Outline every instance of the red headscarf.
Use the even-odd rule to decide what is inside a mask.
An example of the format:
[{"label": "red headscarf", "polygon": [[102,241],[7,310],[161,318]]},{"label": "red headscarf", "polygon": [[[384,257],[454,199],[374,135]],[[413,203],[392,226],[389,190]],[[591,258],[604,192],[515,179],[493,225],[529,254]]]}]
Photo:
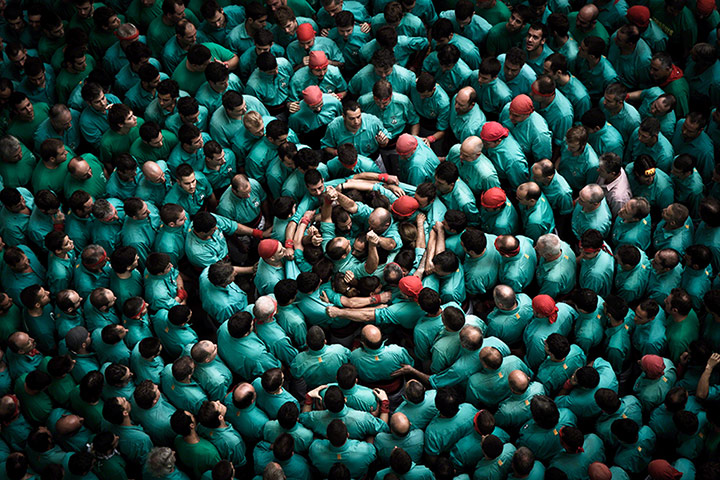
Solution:
[{"label": "red headscarf", "polygon": [[542,294],[536,296],[532,301],[532,307],[538,317],[547,317],[549,322],[552,324],[557,320],[558,316],[557,314],[558,310],[556,303],[549,295]]},{"label": "red headscarf", "polygon": [[663,459],[658,459],[650,462],[648,466],[648,473],[653,480],[677,480],[682,479],[683,473],[674,468],[670,463]]},{"label": "red headscarf", "polygon": [[646,355],[641,358],[641,368],[645,371],[646,375],[649,379],[655,379],[659,378],[663,375],[665,368],[664,361],[662,357],[655,355]]},{"label": "red headscarf", "polygon": [[407,276],[402,278],[399,282],[399,288],[401,292],[410,298],[416,299],[420,292],[423,288],[422,281],[416,276]]}]

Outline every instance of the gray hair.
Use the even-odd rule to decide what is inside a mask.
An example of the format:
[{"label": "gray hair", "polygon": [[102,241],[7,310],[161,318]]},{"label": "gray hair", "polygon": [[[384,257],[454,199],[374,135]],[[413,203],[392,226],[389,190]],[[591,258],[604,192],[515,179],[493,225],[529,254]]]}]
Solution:
[{"label": "gray hair", "polygon": [[605,197],[603,189],[599,185],[595,184],[590,184],[585,186],[581,189],[580,194],[586,197],[588,201],[594,204],[600,203]]},{"label": "gray hair", "polygon": [[253,316],[261,322],[263,322],[270,318],[275,311],[276,307],[276,304],[272,297],[266,295],[258,298],[255,303],[253,310]]},{"label": "gray hair", "polygon": [[18,148],[21,148],[21,142],[15,137],[11,135],[6,135],[0,139],[0,157],[3,161],[13,156],[17,153]]},{"label": "gray hair", "polygon": [[155,477],[163,477],[168,475],[174,471],[176,459],[174,451],[167,447],[155,447],[149,452],[147,459],[147,468]]},{"label": "gray hair", "polygon": [[92,212],[93,216],[99,220],[103,220],[109,217],[113,212],[113,207],[110,202],[106,199],[99,199],[94,202],[92,208]]},{"label": "gray hair", "polygon": [[554,257],[558,255],[562,252],[562,243],[559,237],[554,234],[551,233],[540,236],[536,244],[537,251],[540,256],[545,257]]}]

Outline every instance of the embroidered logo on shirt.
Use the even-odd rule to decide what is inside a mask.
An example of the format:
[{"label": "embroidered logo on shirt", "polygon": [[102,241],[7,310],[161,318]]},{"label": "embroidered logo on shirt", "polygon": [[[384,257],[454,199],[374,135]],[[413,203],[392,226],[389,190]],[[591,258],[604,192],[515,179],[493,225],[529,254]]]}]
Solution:
[{"label": "embroidered logo on shirt", "polygon": [[376,354],[375,359],[375,361],[379,361],[379,358]]},{"label": "embroidered logo on shirt", "polygon": [[642,452],[642,447],[637,447],[638,452]]},{"label": "embroidered logo on shirt", "polygon": [[318,362],[320,363],[324,362],[323,361],[322,357],[316,357],[318,358]]}]

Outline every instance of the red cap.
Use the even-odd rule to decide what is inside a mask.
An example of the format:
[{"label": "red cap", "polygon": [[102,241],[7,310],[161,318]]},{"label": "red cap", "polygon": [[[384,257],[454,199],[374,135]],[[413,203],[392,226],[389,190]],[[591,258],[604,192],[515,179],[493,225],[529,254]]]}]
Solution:
[{"label": "red cap", "polygon": [[554,323],[557,319],[557,315],[558,309],[554,300],[551,296],[543,294],[533,297],[532,303],[532,307],[537,316],[540,316],[548,319],[550,323]]},{"label": "red cap", "polygon": [[304,23],[299,25],[296,31],[297,39],[300,41],[305,42],[310,40],[314,38],[316,33],[312,25],[308,23]]},{"label": "red cap", "polygon": [[505,192],[499,187],[492,187],[484,192],[481,196],[481,206],[490,209],[494,208],[498,208],[504,205],[507,199]]},{"label": "red cap", "polygon": [[610,469],[604,464],[600,462],[595,462],[589,465],[588,471],[588,475],[591,480],[612,480],[613,475]]},{"label": "red cap", "polygon": [[532,101],[529,96],[524,94],[520,94],[513,99],[510,104],[509,110],[513,113],[520,115],[528,115],[534,112],[534,106]]},{"label": "red cap", "polygon": [[650,462],[648,466],[648,475],[654,480],[679,480],[683,477],[683,473],[674,468],[667,460],[662,459],[658,459]]},{"label": "red cap", "polygon": [[397,154],[401,155],[409,155],[413,153],[418,146],[418,142],[415,136],[406,133],[399,136],[396,145]]},{"label": "red cap", "polygon": [[399,282],[399,288],[401,292],[410,298],[416,299],[420,292],[423,288],[422,282],[419,277],[413,276],[407,276],[402,278]]},{"label": "red cap", "polygon": [[703,16],[707,16],[711,14],[715,10],[716,6],[715,0],[697,0],[696,7],[698,13]]},{"label": "red cap", "polygon": [[641,368],[645,371],[646,375],[649,379],[655,379],[659,378],[663,375],[665,368],[664,361],[662,357],[655,355],[646,355],[641,358]]},{"label": "red cap", "polygon": [[321,90],[318,86],[313,85],[305,88],[302,92],[303,96],[303,100],[310,106],[314,106],[321,103],[323,94]]},{"label": "red cap", "polygon": [[323,51],[311,51],[309,54],[309,67],[312,69],[322,69],[328,66],[329,61],[326,55]]},{"label": "red cap", "polygon": [[417,211],[419,207],[419,203],[413,196],[407,195],[403,195],[390,205],[390,210],[395,214],[401,217],[408,217]]},{"label": "red cap", "polygon": [[497,141],[507,136],[509,132],[508,129],[503,126],[499,123],[494,121],[490,121],[485,123],[482,128],[480,136],[483,141]]},{"label": "red cap", "polygon": [[258,252],[261,258],[266,260],[273,256],[277,252],[280,247],[280,241],[273,239],[264,239],[259,242],[258,248]]},{"label": "red cap", "polygon": [[644,28],[649,25],[650,17],[650,11],[648,7],[639,5],[630,7],[627,11],[626,17],[630,23],[635,25],[640,28]]}]

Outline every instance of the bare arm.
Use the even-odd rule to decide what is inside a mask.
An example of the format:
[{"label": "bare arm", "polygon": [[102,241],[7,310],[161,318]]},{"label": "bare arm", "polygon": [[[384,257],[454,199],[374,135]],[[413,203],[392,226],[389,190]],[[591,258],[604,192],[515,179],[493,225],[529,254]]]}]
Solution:
[{"label": "bare arm", "polygon": [[426,248],[427,244],[426,243],[425,229],[424,227],[426,219],[426,215],[419,213],[416,218],[417,236],[416,244],[416,248]]},{"label": "bare arm", "polygon": [[375,321],[375,312],[376,308],[346,309],[333,306],[327,308],[327,313],[330,318],[341,318],[360,323],[367,323]]},{"label": "bare arm", "polygon": [[435,249],[433,257],[438,254],[444,252],[446,248],[445,243],[445,232],[443,224],[440,222],[436,222],[435,226],[437,233]]},{"label": "bare arm", "polygon": [[369,274],[373,274],[379,266],[379,257],[377,247],[379,240],[378,235],[371,231],[367,233],[368,247],[368,257],[365,263],[365,271]]},{"label": "bare arm", "polygon": [[403,375],[409,375],[418,380],[425,385],[429,387],[431,386],[429,379],[430,375],[424,373],[409,365],[405,365],[391,374],[391,376],[395,377]]},{"label": "bare arm", "polygon": [[699,380],[696,392],[696,396],[700,399],[703,400],[707,399],[709,392],[710,377],[711,377],[713,370],[720,362],[720,353],[713,353],[708,360],[705,368]]}]

